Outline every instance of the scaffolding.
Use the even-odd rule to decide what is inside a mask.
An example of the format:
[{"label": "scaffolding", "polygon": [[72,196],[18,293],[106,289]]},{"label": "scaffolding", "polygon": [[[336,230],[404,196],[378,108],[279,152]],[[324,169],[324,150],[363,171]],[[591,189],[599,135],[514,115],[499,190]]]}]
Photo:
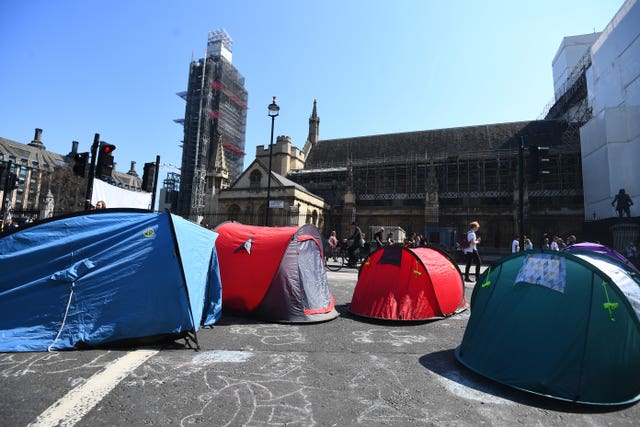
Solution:
[{"label": "scaffolding", "polygon": [[247,92],[244,87],[244,79],[231,63],[231,40],[224,30],[209,33],[206,58],[191,63],[188,90],[177,94],[186,101],[185,119],[175,120],[184,125],[183,155],[181,168],[182,174],[182,184],[178,204],[178,212],[196,221],[201,217],[207,203],[207,197],[211,195],[216,184],[211,178],[215,169],[215,145],[221,137],[229,169],[229,180],[235,180],[242,173],[245,153],[244,149],[246,128]]}]

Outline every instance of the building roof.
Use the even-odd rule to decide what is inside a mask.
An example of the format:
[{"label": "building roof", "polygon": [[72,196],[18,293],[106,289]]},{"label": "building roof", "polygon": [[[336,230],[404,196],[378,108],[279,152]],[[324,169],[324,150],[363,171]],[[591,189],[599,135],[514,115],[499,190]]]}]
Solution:
[{"label": "building roof", "polygon": [[[65,156],[46,150],[43,145],[26,144],[0,137],[0,161],[7,162],[11,159],[17,165],[38,169],[46,170],[51,172],[56,167],[71,168],[69,155]],[[140,189],[141,184],[141,178],[128,172],[120,172],[114,169],[112,175],[112,179],[116,186],[134,190]]]},{"label": "building roof", "polygon": [[562,121],[542,120],[540,121],[527,121],[409,132],[355,137],[319,141],[310,151],[304,169],[313,170],[344,167],[350,159],[354,163],[403,161],[409,159],[434,159],[452,157],[472,157],[493,156],[497,150],[512,150],[517,147],[521,136],[525,137],[526,144],[543,142],[547,145],[557,145],[561,143],[560,138],[566,126]]},{"label": "building roof", "polygon": [[54,167],[60,167],[65,166],[65,157],[59,154],[48,151],[46,149],[31,145],[26,144],[0,137],[0,159],[4,162],[8,162],[10,158],[16,164],[52,171]]}]

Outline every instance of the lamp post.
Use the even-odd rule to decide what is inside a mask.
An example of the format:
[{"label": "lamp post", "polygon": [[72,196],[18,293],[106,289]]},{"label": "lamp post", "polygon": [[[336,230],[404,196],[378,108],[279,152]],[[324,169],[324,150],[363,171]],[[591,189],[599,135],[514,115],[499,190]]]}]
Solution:
[{"label": "lamp post", "polygon": [[273,102],[268,105],[268,116],[271,117],[271,133],[269,149],[269,166],[268,177],[267,196],[267,200],[265,218],[265,225],[269,226],[270,197],[271,187],[272,161],[272,149],[273,145],[274,125],[275,119],[279,114],[280,107],[276,103],[276,96],[273,96]]}]

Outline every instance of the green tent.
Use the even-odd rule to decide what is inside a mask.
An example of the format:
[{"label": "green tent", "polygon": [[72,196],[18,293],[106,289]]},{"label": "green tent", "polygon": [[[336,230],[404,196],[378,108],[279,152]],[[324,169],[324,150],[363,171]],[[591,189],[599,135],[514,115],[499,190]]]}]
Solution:
[{"label": "green tent", "polygon": [[614,259],[592,251],[562,252],[538,250],[521,252],[503,258],[483,273],[473,291],[471,299],[471,315],[461,344],[456,350],[456,358],[468,368],[497,382],[526,391],[563,400],[589,404],[606,405],[628,404],[640,400],[640,277],[631,269]]}]

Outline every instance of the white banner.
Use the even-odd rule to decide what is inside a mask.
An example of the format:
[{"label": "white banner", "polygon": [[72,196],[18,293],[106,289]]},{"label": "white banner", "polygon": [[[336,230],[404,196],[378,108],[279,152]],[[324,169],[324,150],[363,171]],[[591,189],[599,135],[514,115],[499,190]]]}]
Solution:
[{"label": "white banner", "polygon": [[91,200],[91,204],[95,206],[97,201],[101,200],[105,202],[107,208],[127,208],[150,209],[152,194],[147,192],[140,192],[132,191],[120,188],[98,179],[94,179],[93,191]]}]

